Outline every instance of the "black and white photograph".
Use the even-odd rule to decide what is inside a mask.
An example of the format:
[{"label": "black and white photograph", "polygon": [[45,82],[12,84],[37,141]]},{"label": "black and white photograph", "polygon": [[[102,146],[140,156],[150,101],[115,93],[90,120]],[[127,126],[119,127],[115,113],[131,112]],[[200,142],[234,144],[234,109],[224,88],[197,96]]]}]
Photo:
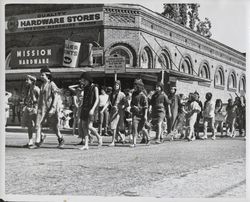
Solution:
[{"label": "black and white photograph", "polygon": [[247,132],[247,78],[250,14],[250,4],[247,0],[177,1],[160,0],[155,2],[149,0],[105,1],[5,1],[1,6],[1,86],[1,134],[0,148],[1,154],[0,197],[1,201],[15,202],[24,201],[60,202],[83,201],[200,201],[209,199],[219,201],[247,201],[249,197],[247,189],[249,138]]}]

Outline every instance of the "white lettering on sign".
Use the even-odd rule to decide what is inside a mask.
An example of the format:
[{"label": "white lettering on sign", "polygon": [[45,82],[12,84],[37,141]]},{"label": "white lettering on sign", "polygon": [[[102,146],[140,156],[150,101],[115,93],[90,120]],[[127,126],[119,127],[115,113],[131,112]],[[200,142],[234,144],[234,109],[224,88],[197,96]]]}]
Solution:
[{"label": "white lettering on sign", "polygon": [[18,64],[21,65],[25,65],[40,64],[49,64],[49,58],[43,58],[41,59],[28,59],[18,60]]},{"label": "white lettering on sign", "polygon": [[78,23],[86,22],[99,21],[103,20],[103,14],[102,12],[99,12],[95,13],[77,14],[60,16],[46,17],[30,19],[22,19],[18,20],[18,28],[38,27],[42,26],[51,25],[65,24]]},{"label": "white lettering on sign", "polygon": [[46,56],[51,56],[52,53],[50,52],[52,52],[51,49],[38,49],[36,50],[18,50],[16,53],[17,57],[31,57]]}]

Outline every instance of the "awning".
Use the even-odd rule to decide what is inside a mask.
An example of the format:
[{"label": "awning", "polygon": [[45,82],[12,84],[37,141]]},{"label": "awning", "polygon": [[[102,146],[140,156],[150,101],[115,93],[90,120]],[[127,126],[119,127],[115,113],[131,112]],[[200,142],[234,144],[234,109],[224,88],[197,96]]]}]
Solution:
[{"label": "awning", "polygon": [[[81,73],[84,71],[91,72],[94,78],[95,77],[102,77],[105,75],[105,77],[111,77],[114,75],[112,74],[105,74],[105,71],[104,66],[101,66],[97,67],[91,67],[71,68],[67,68],[63,67],[57,68],[50,68],[51,71],[54,78],[79,78]],[[119,73],[118,76],[126,77],[131,78],[135,78],[139,75],[140,75],[142,79],[147,79],[153,81],[157,81],[158,76],[162,71],[162,69],[154,69],[134,68],[126,68],[126,72],[124,73]],[[40,74],[40,69],[12,69],[10,70],[5,70],[5,74],[6,78],[7,81],[16,80],[24,80],[26,75],[29,74],[33,75],[38,77]],[[173,76],[181,80],[185,80],[203,82],[211,82],[211,80],[209,79],[202,78],[198,76],[188,74],[174,70],[170,69],[165,69],[164,72],[170,76]]]},{"label": "awning", "polygon": [[176,77],[177,79],[184,80],[192,81],[205,82],[209,82],[210,84],[211,80],[210,79],[204,78],[194,75],[189,74],[182,72],[174,70],[169,70],[169,75],[172,76]]}]

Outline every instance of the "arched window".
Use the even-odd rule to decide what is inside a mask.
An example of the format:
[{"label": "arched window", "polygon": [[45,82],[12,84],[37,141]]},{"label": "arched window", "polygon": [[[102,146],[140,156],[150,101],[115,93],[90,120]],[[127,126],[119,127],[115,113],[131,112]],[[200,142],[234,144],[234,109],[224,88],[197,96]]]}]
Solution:
[{"label": "arched window", "polygon": [[127,47],[119,45],[120,46],[116,46],[112,48],[110,52],[110,56],[121,56],[125,57],[126,65],[126,67],[132,67],[133,65],[133,55],[129,49]]},{"label": "arched window", "polygon": [[229,73],[228,82],[228,88],[231,89],[236,89],[237,88],[237,84],[236,75],[234,71],[231,71],[230,75]]},{"label": "arched window", "polygon": [[225,82],[224,81],[224,72],[222,67],[219,68],[218,67],[215,73],[215,79],[214,77],[215,86],[224,86]]},{"label": "arched window", "polygon": [[239,92],[246,92],[246,82],[244,74],[243,77],[242,75],[239,81]]},{"label": "arched window", "polygon": [[185,57],[185,58],[181,64],[180,69],[180,71],[188,74],[192,74],[192,65],[191,60],[187,57]]},{"label": "arched window", "polygon": [[147,47],[145,47],[142,51],[140,59],[141,59],[141,68],[152,68],[152,58],[153,58],[151,50]]},{"label": "arched window", "polygon": [[199,76],[203,78],[210,79],[210,72],[208,63],[204,62],[205,63],[202,63],[200,67]]},{"label": "arched window", "polygon": [[156,57],[156,64],[155,68],[168,69],[170,69],[171,68],[170,55],[167,50],[163,49],[165,50],[161,50],[160,54],[159,52],[157,59]]}]

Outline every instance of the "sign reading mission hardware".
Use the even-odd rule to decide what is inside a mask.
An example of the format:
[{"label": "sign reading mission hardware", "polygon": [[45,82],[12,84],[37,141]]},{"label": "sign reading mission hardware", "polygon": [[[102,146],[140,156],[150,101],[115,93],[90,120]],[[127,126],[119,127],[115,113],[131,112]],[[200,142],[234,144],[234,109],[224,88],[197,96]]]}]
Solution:
[{"label": "sign reading mission hardware", "polygon": [[12,50],[11,55],[10,66],[13,68],[28,68],[46,66],[46,65],[53,66],[61,66],[62,64],[62,59],[63,47],[58,45],[54,45],[55,46],[30,47],[27,47],[15,48]]}]

